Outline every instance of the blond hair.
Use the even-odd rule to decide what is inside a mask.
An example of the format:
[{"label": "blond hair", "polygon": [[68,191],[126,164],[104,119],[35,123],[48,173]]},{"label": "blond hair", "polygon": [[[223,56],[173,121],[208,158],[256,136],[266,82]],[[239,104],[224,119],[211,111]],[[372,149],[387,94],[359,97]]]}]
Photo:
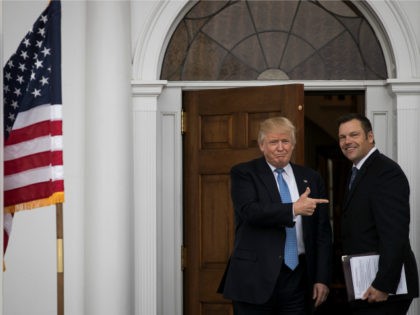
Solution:
[{"label": "blond hair", "polygon": [[285,117],[279,116],[270,118],[269,118],[261,122],[259,131],[258,136],[258,143],[261,144],[268,133],[277,132],[285,133],[289,133],[291,137],[291,141],[293,145],[296,143],[296,137],[295,135],[296,129],[292,122]]}]

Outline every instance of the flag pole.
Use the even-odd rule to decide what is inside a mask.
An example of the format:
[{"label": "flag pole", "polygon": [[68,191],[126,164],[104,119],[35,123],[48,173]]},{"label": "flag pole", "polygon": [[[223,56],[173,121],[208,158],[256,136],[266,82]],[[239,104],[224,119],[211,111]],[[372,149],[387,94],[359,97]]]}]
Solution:
[{"label": "flag pole", "polygon": [[63,235],[63,203],[56,203],[56,228],[57,250],[57,315],[64,315],[64,258]]}]

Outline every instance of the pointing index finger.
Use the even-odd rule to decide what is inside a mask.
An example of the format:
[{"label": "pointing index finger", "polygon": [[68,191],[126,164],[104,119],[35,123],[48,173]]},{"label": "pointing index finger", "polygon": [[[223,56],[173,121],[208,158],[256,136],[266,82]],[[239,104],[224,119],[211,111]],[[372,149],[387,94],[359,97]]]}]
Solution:
[{"label": "pointing index finger", "polygon": [[314,199],[314,200],[317,204],[320,203],[329,203],[329,200],[327,199]]}]

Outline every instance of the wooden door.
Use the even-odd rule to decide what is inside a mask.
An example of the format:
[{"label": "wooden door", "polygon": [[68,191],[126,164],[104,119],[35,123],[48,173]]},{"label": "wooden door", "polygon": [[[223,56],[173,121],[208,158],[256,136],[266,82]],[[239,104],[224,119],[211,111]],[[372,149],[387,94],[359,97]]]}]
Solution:
[{"label": "wooden door", "polygon": [[233,315],[231,303],[216,292],[232,248],[234,237],[234,218],[230,195],[230,169],[235,164],[261,156],[257,142],[257,134],[260,122],[267,118],[280,115],[288,117],[297,127],[297,144],[293,159],[298,163],[303,163],[304,155],[304,114],[303,105],[304,93],[302,84],[290,85],[191,91],[183,92],[183,104],[186,117],[183,154],[184,194],[184,315]]}]

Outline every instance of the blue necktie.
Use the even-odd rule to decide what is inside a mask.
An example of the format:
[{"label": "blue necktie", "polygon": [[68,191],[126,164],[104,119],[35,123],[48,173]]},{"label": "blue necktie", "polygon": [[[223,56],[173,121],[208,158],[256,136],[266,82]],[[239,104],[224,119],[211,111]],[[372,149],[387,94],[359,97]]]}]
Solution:
[{"label": "blue necktie", "polygon": [[351,189],[352,185],[357,174],[358,170],[355,166],[354,168],[353,166],[351,176],[349,183],[349,190]]},{"label": "blue necktie", "polygon": [[[284,254],[285,256],[284,260],[286,265],[292,270],[294,270],[298,264],[298,255],[297,244],[296,227],[294,226],[291,228],[286,227],[286,237]],[[292,202],[288,186],[283,177],[282,174],[285,171],[282,169],[276,169],[278,185],[279,185],[280,196],[283,203],[290,203]]]}]

